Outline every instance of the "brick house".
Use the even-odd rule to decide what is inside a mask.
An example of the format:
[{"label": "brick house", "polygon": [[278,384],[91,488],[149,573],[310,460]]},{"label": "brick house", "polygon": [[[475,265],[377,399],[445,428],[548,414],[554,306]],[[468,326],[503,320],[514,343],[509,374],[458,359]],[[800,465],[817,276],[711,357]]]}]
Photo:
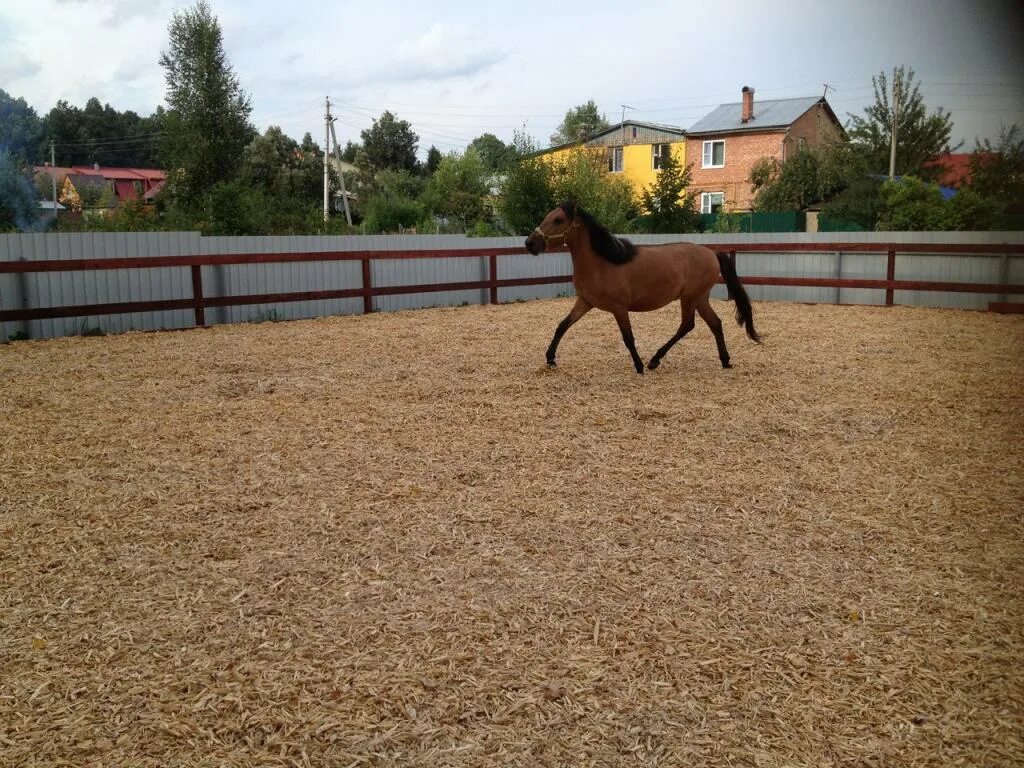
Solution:
[{"label": "brick house", "polygon": [[801,149],[819,147],[831,141],[845,139],[845,132],[834,112],[823,96],[760,101],[755,104],[753,88],[743,86],[741,102],[722,104],[688,129],[686,156],[692,163],[692,191],[699,194],[701,212],[736,211],[750,211],[752,202],[751,168],[762,157],[772,157],[782,162]]}]

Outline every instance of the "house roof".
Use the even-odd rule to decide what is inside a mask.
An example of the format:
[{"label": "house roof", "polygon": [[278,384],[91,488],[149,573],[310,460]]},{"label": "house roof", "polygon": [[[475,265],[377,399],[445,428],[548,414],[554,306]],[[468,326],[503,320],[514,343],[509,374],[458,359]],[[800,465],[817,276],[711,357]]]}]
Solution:
[{"label": "house roof", "polygon": [[[531,154],[531,156],[541,155],[575,146],[583,146],[596,141],[601,144],[600,139],[607,136],[613,136],[627,127],[636,127],[654,134],[666,134],[684,139],[687,132],[682,128],[678,126],[633,120],[626,120],[609,127],[590,136],[585,140],[572,141],[542,149]],[[668,136],[662,137],[667,140]]]},{"label": "house roof", "polygon": [[73,172],[72,168],[46,165],[37,165],[33,167],[34,174],[45,174],[50,176],[55,179],[58,183],[62,183],[65,177],[69,174]]},{"label": "house roof", "polygon": [[155,182],[151,188],[144,193],[144,200],[151,202],[164,186],[166,181],[162,179]]},{"label": "house roof", "polygon": [[823,97],[809,97],[769,100],[754,100],[753,109],[753,118],[746,123],[742,122],[742,102],[734,102],[721,105],[694,124],[686,133],[691,134],[750,132],[784,128],[789,126],[814,106],[822,104],[837,123],[839,122],[831,108]]},{"label": "house roof", "polygon": [[666,124],[661,124],[632,120],[626,120],[599,132],[589,137],[588,141],[605,135],[612,134],[623,129],[625,126],[631,126],[669,133],[675,134],[681,137],[686,135],[686,131],[680,127]]},{"label": "house roof", "polygon": [[74,171],[68,174],[67,178],[71,181],[72,185],[79,189],[90,186],[106,186],[107,182],[102,176],[96,174],[78,173]]},{"label": "house roof", "polygon": [[959,188],[970,184],[971,178],[971,160],[974,154],[968,153],[946,153],[938,156],[924,163],[924,167],[933,167],[939,170],[937,181],[940,186],[946,187]]},{"label": "house roof", "polygon": [[146,178],[135,169],[123,168],[97,167],[87,166],[74,166],[73,169],[76,173],[98,176],[112,181],[125,180],[142,180]]},{"label": "house roof", "polygon": [[124,200],[138,197],[135,185],[132,180],[119,180],[114,181],[115,192],[118,198]]}]

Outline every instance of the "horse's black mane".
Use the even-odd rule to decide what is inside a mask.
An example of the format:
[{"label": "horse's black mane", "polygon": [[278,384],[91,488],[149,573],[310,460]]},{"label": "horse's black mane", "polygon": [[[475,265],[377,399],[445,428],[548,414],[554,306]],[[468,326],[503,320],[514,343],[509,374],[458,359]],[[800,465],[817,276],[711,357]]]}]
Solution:
[{"label": "horse's black mane", "polygon": [[610,263],[620,265],[630,262],[636,254],[636,246],[628,239],[615,236],[592,215],[571,201],[566,201],[560,206],[569,218],[581,221],[589,230],[592,249]]}]

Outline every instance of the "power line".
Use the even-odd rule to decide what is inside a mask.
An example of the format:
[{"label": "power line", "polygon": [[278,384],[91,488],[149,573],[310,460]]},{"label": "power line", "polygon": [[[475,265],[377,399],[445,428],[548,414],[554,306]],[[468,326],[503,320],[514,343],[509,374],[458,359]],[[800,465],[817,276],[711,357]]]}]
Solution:
[{"label": "power line", "polygon": [[149,141],[154,141],[156,137],[160,137],[164,135],[164,131],[119,138],[103,139],[96,139],[77,142],[57,142],[54,146],[61,147],[70,147],[83,146],[92,147],[101,146],[107,144],[125,144],[137,142],[145,143]]}]

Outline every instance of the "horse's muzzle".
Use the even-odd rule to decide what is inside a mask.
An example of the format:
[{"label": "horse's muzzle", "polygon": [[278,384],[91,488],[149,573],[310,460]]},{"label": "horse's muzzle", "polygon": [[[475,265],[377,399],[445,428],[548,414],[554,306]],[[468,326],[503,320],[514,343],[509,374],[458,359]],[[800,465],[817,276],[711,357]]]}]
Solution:
[{"label": "horse's muzzle", "polygon": [[525,249],[533,255],[538,255],[543,252],[546,246],[546,242],[544,236],[539,236],[537,232],[533,232],[525,241]]}]

